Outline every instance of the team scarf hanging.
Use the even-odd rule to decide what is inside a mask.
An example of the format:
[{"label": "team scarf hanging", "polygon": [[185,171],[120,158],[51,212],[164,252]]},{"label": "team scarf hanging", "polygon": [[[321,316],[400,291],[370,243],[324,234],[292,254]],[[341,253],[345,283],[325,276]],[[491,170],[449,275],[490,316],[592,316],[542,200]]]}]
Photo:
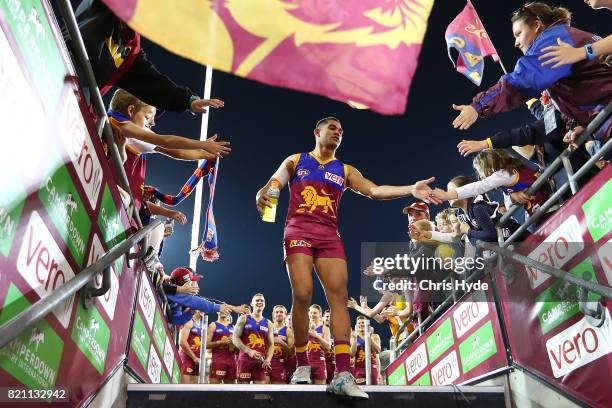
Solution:
[{"label": "team scarf hanging", "polygon": [[192,250],[192,252],[199,251],[200,254],[205,261],[212,262],[219,259],[219,252],[217,242],[218,239],[216,225],[213,213],[213,206],[219,163],[217,159],[214,166],[208,175],[209,191],[209,202],[206,215],[206,221],[202,239],[202,241],[197,249]]},{"label": "team scarf hanging", "polygon": [[204,160],[202,162],[182,187],[177,195],[171,195],[163,193],[156,188],[151,186],[144,186],[144,195],[151,195],[157,198],[163,203],[170,206],[175,206],[179,204],[192,193],[197,184],[204,175],[209,175],[212,169],[216,167],[216,161]]}]

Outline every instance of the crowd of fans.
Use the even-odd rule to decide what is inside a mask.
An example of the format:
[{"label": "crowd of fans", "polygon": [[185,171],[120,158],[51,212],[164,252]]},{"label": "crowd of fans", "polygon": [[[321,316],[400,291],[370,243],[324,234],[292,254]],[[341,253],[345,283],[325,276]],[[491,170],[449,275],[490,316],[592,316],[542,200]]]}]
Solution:
[{"label": "crowd of fans", "polygon": [[[476,154],[472,163],[479,180],[461,174],[449,180],[446,189],[434,189],[433,198],[449,202],[450,207],[437,213],[432,224],[428,205],[418,201],[403,210],[408,217],[409,249],[411,256],[422,256],[455,262],[468,254],[478,240],[498,242],[496,224],[511,205],[517,203],[523,206],[528,218],[553,194],[558,175],[532,195],[525,194],[547,166],[568,146],[575,150],[570,160],[575,169],[583,165],[608,142],[612,128],[612,118],[607,118],[584,144],[577,145],[576,140],[612,99],[611,37],[603,39],[571,26],[571,13],[566,9],[537,2],[525,4],[514,13],[511,20],[516,45],[523,53],[513,72],[503,76],[495,86],[476,95],[471,104],[453,106],[459,113],[453,124],[455,128],[468,129],[476,120],[524,106],[533,114],[535,120],[514,129],[501,131],[484,140],[462,140],[457,147],[461,155]],[[178,160],[213,160],[230,153],[229,143],[215,140],[197,141],[186,137],[154,134],[156,108],[202,113],[209,107],[222,108],[223,100],[203,99],[158,72],[140,48],[140,37],[98,1],[85,0],[75,13],[102,93],[117,85],[108,114],[130,184],[133,203],[145,225],[154,217],[165,217],[168,221],[152,232],[146,254],[146,266],[157,286],[167,299],[169,321],[179,332],[183,382],[196,382],[200,365],[201,313],[217,313],[217,320],[209,324],[205,344],[210,361],[209,382],[270,383],[287,384],[295,367],[295,352],[290,315],[283,305],[273,307],[271,320],[264,318],[265,300],[263,294],[254,294],[250,306],[234,306],[199,298],[198,276],[185,267],[177,268],[168,276],[160,259],[164,240],[172,236],[172,222],[187,223],[187,217],[179,211],[167,208],[145,191],[146,155],[157,152]],[[393,336],[403,326],[401,336],[406,336],[440,304],[440,297],[428,298],[418,291],[382,292],[380,301],[371,309],[365,300],[348,299],[348,306],[380,323],[387,321]],[[307,349],[313,384],[323,384],[330,381],[334,366],[333,343],[329,329],[329,312],[314,304],[309,311],[310,329]],[[365,383],[365,339],[369,337],[372,353],[372,384],[382,383],[379,356],[381,350],[380,337],[375,333],[365,336],[365,316],[357,317],[350,343],[353,372],[358,382]],[[450,276],[445,268],[424,268],[410,275],[412,279],[442,281]],[[521,226],[515,218],[499,229],[505,240]],[[401,274],[389,268],[376,279],[392,280],[402,278]],[[612,0],[588,0],[593,8],[612,8]],[[599,170],[609,164],[609,151],[596,163]],[[495,201],[489,194],[495,191],[503,192],[504,203]],[[132,204],[129,192],[124,192],[125,205]],[[595,169],[579,182],[584,183],[596,173]],[[507,149],[511,147],[521,154],[520,158]],[[234,327],[232,313],[238,313]],[[530,232],[526,231],[519,239],[525,239]],[[375,275],[370,267],[365,274]],[[561,200],[549,213],[563,204]]]}]

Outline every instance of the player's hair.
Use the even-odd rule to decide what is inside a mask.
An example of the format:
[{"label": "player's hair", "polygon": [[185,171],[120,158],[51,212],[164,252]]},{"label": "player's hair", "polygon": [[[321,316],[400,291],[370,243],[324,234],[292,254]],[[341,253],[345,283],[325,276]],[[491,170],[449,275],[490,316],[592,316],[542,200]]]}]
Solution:
[{"label": "player's hair", "polygon": [[361,315],[359,317],[358,315],[356,319],[357,321],[360,320],[368,320],[365,316]]},{"label": "player's hair", "polygon": [[273,308],[273,313],[278,309],[283,309],[287,314],[287,310],[285,306],[283,305],[275,305]]},{"label": "player's hair", "polygon": [[127,115],[128,106],[133,105],[136,112],[149,105],[145,103],[130,93],[122,89],[117,89],[114,93],[112,98],[110,102],[110,109]]},{"label": "player's hair", "polygon": [[328,313],[329,311],[331,314],[331,310],[329,309],[325,309],[323,313],[324,314]]},{"label": "player's hair", "polygon": [[252,299],[258,296],[264,297],[265,300],[265,296],[261,293],[257,293],[253,295],[252,298]]},{"label": "player's hair", "polygon": [[317,304],[313,304],[309,307],[312,308],[317,309],[322,315],[322,309],[320,305]]},{"label": "player's hair", "polygon": [[320,119],[318,122],[317,122],[315,127],[318,128],[324,125],[330,121],[336,121],[340,123],[340,121],[338,118],[331,116]]}]

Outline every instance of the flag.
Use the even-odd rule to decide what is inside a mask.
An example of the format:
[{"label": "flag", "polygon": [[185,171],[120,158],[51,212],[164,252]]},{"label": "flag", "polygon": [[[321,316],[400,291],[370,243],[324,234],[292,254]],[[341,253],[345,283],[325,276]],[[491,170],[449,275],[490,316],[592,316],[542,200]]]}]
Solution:
[{"label": "flag", "polygon": [[404,112],[411,82],[415,71],[433,0],[348,0],[338,1],[302,0],[102,0],[111,10],[137,32],[174,53],[202,64],[210,64],[216,69],[268,84],[321,95],[357,106],[365,106],[382,114],[400,114]]},{"label": "flag", "polygon": [[[457,71],[463,74],[475,84],[480,85],[483,76],[484,64],[484,58],[491,55],[495,61],[500,61],[497,53],[490,39],[487,34],[479,17],[470,1],[468,0],[466,5],[462,12],[453,20],[447,28],[445,33],[445,37],[449,57],[453,63]],[[451,48],[456,49],[459,54],[456,65],[450,53]]]}]

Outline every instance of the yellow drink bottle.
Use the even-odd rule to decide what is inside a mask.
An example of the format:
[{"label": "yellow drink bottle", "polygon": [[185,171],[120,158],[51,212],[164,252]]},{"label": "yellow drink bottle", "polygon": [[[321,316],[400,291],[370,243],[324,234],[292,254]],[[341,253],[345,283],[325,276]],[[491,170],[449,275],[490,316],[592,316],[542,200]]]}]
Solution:
[{"label": "yellow drink bottle", "polygon": [[263,221],[272,223],[275,222],[277,205],[278,205],[278,199],[280,195],[280,184],[275,180],[273,180],[267,192],[267,196],[268,196],[272,205],[271,207],[265,207],[263,213],[262,219]]}]

